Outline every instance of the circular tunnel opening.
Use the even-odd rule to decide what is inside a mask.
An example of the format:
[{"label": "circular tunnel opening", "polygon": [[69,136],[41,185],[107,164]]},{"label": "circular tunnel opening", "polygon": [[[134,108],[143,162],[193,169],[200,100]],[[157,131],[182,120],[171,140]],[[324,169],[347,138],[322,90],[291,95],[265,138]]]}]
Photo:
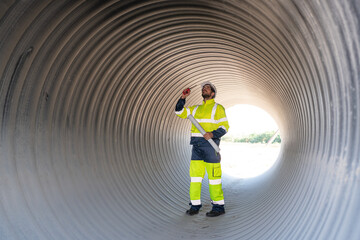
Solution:
[{"label": "circular tunnel opening", "polygon": [[251,178],[256,177],[264,173],[274,165],[279,155],[281,147],[281,139],[278,125],[269,113],[257,106],[245,104],[238,104],[226,109],[226,113],[230,124],[229,132],[223,137],[221,145],[222,153],[222,166],[224,173],[236,178]]}]

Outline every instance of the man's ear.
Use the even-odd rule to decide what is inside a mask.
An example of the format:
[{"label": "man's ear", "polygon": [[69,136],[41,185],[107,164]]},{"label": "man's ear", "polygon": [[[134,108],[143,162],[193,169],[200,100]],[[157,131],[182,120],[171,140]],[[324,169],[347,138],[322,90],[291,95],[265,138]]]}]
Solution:
[{"label": "man's ear", "polygon": [[211,92],[211,98],[214,98],[215,92]]}]

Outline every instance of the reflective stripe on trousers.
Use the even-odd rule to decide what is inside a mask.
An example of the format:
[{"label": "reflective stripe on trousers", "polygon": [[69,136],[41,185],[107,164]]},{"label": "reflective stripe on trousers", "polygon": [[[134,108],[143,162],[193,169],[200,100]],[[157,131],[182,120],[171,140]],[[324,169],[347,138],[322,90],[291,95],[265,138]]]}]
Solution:
[{"label": "reflective stripe on trousers", "polygon": [[209,190],[211,199],[213,204],[224,205],[224,200],[221,181],[221,167],[220,163],[207,163],[202,160],[191,160],[190,165],[190,175],[191,179],[190,188],[190,198],[192,205],[201,205],[201,188],[202,180],[205,175],[205,169],[208,175],[209,181]]}]

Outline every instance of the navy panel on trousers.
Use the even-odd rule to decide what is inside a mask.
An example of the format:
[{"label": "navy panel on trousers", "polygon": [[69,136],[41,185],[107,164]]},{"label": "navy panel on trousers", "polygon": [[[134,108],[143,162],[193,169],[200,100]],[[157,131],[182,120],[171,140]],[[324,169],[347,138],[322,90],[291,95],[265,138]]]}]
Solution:
[{"label": "navy panel on trousers", "polygon": [[192,150],[191,160],[203,160],[204,162],[211,163],[218,163],[222,160],[221,159],[220,153],[217,153],[214,149],[213,147],[205,147],[201,146],[193,145]]}]

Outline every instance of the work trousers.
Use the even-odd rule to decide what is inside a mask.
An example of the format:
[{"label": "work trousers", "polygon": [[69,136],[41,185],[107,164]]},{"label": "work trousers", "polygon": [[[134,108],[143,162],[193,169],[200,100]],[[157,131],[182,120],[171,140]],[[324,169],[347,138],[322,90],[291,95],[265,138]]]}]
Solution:
[{"label": "work trousers", "polygon": [[193,205],[201,205],[201,189],[202,181],[205,175],[205,170],[207,171],[209,182],[209,190],[211,199],[213,204],[224,205],[224,199],[221,181],[221,175],[222,175],[220,163],[209,163],[202,160],[191,160],[190,165],[190,175],[191,179],[190,188],[190,192],[189,190],[191,203]]}]

